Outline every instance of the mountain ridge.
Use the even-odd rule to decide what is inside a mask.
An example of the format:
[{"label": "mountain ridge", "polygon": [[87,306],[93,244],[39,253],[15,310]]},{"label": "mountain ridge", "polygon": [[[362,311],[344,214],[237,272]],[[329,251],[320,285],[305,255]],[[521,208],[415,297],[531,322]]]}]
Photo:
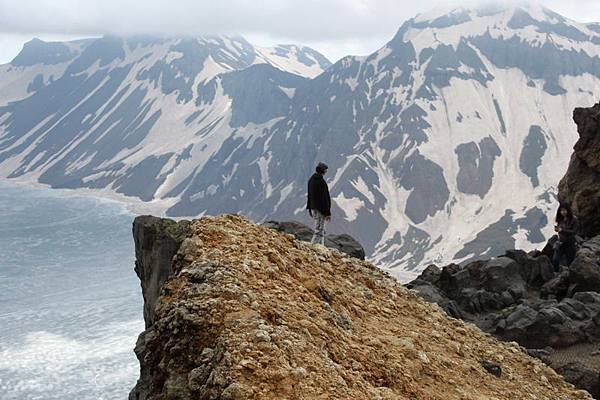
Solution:
[{"label": "mountain ridge", "polygon": [[[564,110],[595,101],[594,93],[600,91],[600,34],[579,23],[587,39],[577,41],[570,22],[553,14],[540,16],[533,12],[515,19],[518,7],[479,17],[473,10],[456,21],[409,19],[388,43],[369,57],[345,57],[311,79],[280,71],[274,67],[250,65],[255,50],[241,43],[234,59],[227,44],[175,43],[171,57],[166,49],[146,59],[139,43],[140,62],[115,66],[104,62],[118,52],[109,41],[99,43],[93,62],[77,59],[64,80],[49,81],[51,73],[22,75],[20,91],[32,90],[28,98],[0,100],[0,174],[11,178],[34,179],[54,187],[106,189],[163,206],[167,215],[177,217],[241,212],[256,220],[304,218],[305,182],[317,161],[326,160],[330,166],[335,218],[330,229],[350,233],[364,244],[372,260],[383,267],[394,267],[397,274],[416,270],[433,261],[460,262],[501,253],[508,247],[532,248],[542,243],[551,230],[547,215],[553,212],[557,183],[568,163],[569,152],[576,139],[574,125]],[[9,72],[0,72],[0,88],[4,83]],[[65,102],[59,106],[47,100],[52,97]],[[202,56],[207,65],[196,62]]]}]

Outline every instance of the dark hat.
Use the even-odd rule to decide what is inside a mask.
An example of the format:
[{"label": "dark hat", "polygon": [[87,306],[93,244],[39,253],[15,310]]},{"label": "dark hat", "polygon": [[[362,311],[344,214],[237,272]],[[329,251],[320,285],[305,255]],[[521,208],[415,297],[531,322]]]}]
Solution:
[{"label": "dark hat", "polygon": [[328,166],[325,164],[321,162],[320,161],[316,167],[316,172],[320,173],[324,173],[328,170]]}]

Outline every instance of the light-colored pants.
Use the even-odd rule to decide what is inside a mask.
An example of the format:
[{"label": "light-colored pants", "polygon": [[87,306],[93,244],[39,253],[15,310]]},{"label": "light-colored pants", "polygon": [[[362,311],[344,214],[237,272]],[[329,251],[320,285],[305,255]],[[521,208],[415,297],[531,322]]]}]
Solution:
[{"label": "light-colored pants", "polygon": [[311,243],[319,243],[324,245],[326,232],[325,233],[326,217],[322,213],[316,210],[312,210],[312,214],[315,221],[315,227],[314,234],[312,238]]}]

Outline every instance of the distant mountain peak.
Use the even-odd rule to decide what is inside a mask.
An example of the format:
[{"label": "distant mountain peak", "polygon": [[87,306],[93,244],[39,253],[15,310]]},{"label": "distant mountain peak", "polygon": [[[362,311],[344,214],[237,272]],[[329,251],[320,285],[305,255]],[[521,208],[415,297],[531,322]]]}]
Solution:
[{"label": "distant mountain peak", "polygon": [[514,19],[527,17],[531,20],[540,23],[576,25],[594,30],[593,24],[584,25],[566,18],[535,1],[500,1],[493,0],[484,2],[476,1],[468,1],[459,5],[441,5],[416,16],[413,20],[413,26],[424,28],[430,28],[445,29],[468,23],[493,25],[498,24],[503,25]]},{"label": "distant mountain peak", "polygon": [[412,43],[417,51],[426,48],[435,48],[440,45],[451,45],[456,49],[461,42],[484,36],[496,39],[507,39],[514,38],[518,41],[528,43],[532,46],[540,47],[547,44],[565,51],[583,51],[592,56],[600,56],[597,45],[600,41],[600,24],[584,24],[570,20],[536,2],[526,1],[502,2],[490,1],[488,2],[470,2],[460,5],[437,7],[428,12],[418,15],[403,25],[391,43]]},{"label": "distant mountain peak", "polygon": [[280,44],[272,47],[267,47],[257,48],[258,53],[265,61],[282,70],[309,77],[315,77],[330,66],[331,62],[323,55],[310,47],[292,44]]},{"label": "distant mountain peak", "polygon": [[440,24],[443,22],[466,22],[478,18],[482,18],[498,16],[509,16],[517,11],[526,12],[540,20],[550,20],[558,17],[561,21],[565,19],[536,1],[518,0],[520,1],[508,1],[490,0],[488,1],[466,1],[459,4],[441,4],[424,13],[417,15],[414,20],[417,23],[436,23]]}]

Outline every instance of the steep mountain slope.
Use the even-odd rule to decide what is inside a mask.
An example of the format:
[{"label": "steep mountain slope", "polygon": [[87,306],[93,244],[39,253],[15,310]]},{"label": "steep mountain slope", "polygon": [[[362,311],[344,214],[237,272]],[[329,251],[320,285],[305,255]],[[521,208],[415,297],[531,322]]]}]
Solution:
[{"label": "steep mountain slope", "polygon": [[551,262],[557,237],[553,235],[542,251],[525,252],[518,250],[508,250],[505,255],[488,260],[480,260],[461,266],[451,264],[442,269],[429,265],[418,278],[406,286],[418,292],[426,300],[437,303],[451,316],[475,323],[484,331],[506,341],[514,341],[529,349],[529,353],[538,357],[579,388],[586,390],[596,399],[600,398],[600,360],[597,350],[600,345],[600,238],[599,199],[600,175],[598,171],[600,150],[600,103],[593,107],[575,109],[573,115],[579,135],[568,169],[559,186],[559,199],[570,202],[579,221],[581,235],[578,239],[577,253],[572,263],[555,270]]},{"label": "steep mountain slope", "polygon": [[[145,315],[147,324],[135,347],[141,367],[140,380],[130,394],[130,400],[171,399],[464,399],[591,399],[586,392],[576,390],[540,361],[527,356],[518,345],[501,343],[473,326],[449,318],[435,306],[426,303],[375,266],[320,246],[303,243],[237,216],[223,216],[178,222],[143,216],[135,219],[136,269],[142,282],[146,303],[152,302],[151,312]],[[165,272],[170,275],[157,289],[152,280]]]},{"label": "steep mountain slope", "polygon": [[[381,265],[400,265],[410,269],[435,260],[462,260],[478,256],[492,256],[517,245],[525,249],[542,242],[547,231],[547,216],[555,206],[556,183],[565,171],[576,131],[568,113],[577,105],[592,102],[600,81],[600,36],[587,27],[567,20],[537,5],[512,8],[458,9],[422,16],[407,22],[385,47],[369,57],[347,57],[296,91],[290,114],[270,129],[265,150],[251,167],[261,172],[258,187],[233,204],[223,204],[221,199],[234,197],[236,186],[199,177],[181,194],[182,200],[168,211],[173,215],[187,215],[192,210],[206,210],[214,215],[235,208],[258,218],[273,213],[282,215],[303,212],[304,181],[316,160],[327,160],[331,167],[334,200],[346,223],[337,225],[360,239],[372,253],[373,260]],[[248,151],[241,145],[222,167],[232,172]],[[192,197],[208,186],[216,190],[198,199]]]},{"label": "steep mountain slope", "polygon": [[[48,57],[48,69],[37,64],[31,68],[47,71],[40,76],[24,67],[3,66],[0,81],[8,90],[0,110],[0,173],[4,176],[32,179],[58,187],[104,188],[162,204],[169,216],[185,216],[240,212],[258,220],[304,215],[305,182],[317,160],[330,164],[330,185],[335,204],[333,230],[343,230],[358,238],[377,265],[413,270],[432,262],[460,261],[496,255],[513,246],[527,249],[542,243],[549,232],[547,215],[555,208],[556,183],[565,172],[577,133],[568,113],[577,106],[593,104],[600,85],[600,33],[597,24],[578,24],[536,4],[499,6],[488,3],[484,6],[440,9],[407,21],[387,45],[368,57],[346,57],[316,76],[315,65],[326,67],[325,60],[311,51],[292,46],[257,50],[241,39],[170,42],[149,47],[112,38],[97,40],[95,45],[69,44],[66,49],[23,52],[14,62],[35,64],[27,58]],[[310,79],[279,70],[304,72]]]},{"label": "steep mountain slope", "polygon": [[[173,188],[195,168],[202,168],[202,159],[213,148],[219,148],[236,136],[235,124],[256,123],[255,131],[261,133],[260,124],[287,114],[292,93],[307,78],[277,69],[284,68],[311,76],[329,65],[325,58],[307,47],[288,46],[269,49],[255,48],[243,39],[224,37],[173,39],[106,37],[69,43],[45,43],[39,40],[30,41],[12,63],[0,67],[0,158],[2,175],[12,178],[35,179],[55,187],[107,188],[146,201],[163,196],[165,180]],[[213,90],[210,104],[203,101],[209,96],[203,92],[209,87]]]},{"label": "steep mountain slope", "polygon": [[[402,257],[409,266],[422,261],[461,259],[474,255],[492,255],[508,245],[542,242],[548,209],[554,206],[550,192],[566,168],[571,146],[575,139],[575,128],[569,120],[569,112],[577,103],[592,101],[593,95],[585,92],[598,87],[600,71],[596,52],[590,62],[592,74],[570,72],[570,65],[588,65],[579,56],[585,58],[585,53],[574,53],[543,41],[547,34],[535,34],[537,27],[529,25],[520,30],[514,22],[517,16],[528,15],[522,8],[479,16],[480,10],[467,10],[439,16],[422,17],[408,22],[384,49],[365,60],[349,60],[355,74],[339,79],[351,86],[354,80],[360,82],[345,101],[371,111],[363,112],[364,122],[357,119],[361,147],[347,151],[363,152],[348,165],[349,174],[340,174],[340,182],[349,182],[337,191],[340,198],[358,198],[366,205],[347,214],[357,215],[362,229],[372,217],[367,211],[379,213],[390,225],[369,234],[380,239],[376,245],[375,261],[383,263],[396,262]],[[370,193],[355,189],[360,180],[374,183]],[[552,85],[559,81],[569,89],[562,93]],[[549,37],[555,44],[562,37],[553,33]],[[375,172],[377,179],[369,178]]]}]

